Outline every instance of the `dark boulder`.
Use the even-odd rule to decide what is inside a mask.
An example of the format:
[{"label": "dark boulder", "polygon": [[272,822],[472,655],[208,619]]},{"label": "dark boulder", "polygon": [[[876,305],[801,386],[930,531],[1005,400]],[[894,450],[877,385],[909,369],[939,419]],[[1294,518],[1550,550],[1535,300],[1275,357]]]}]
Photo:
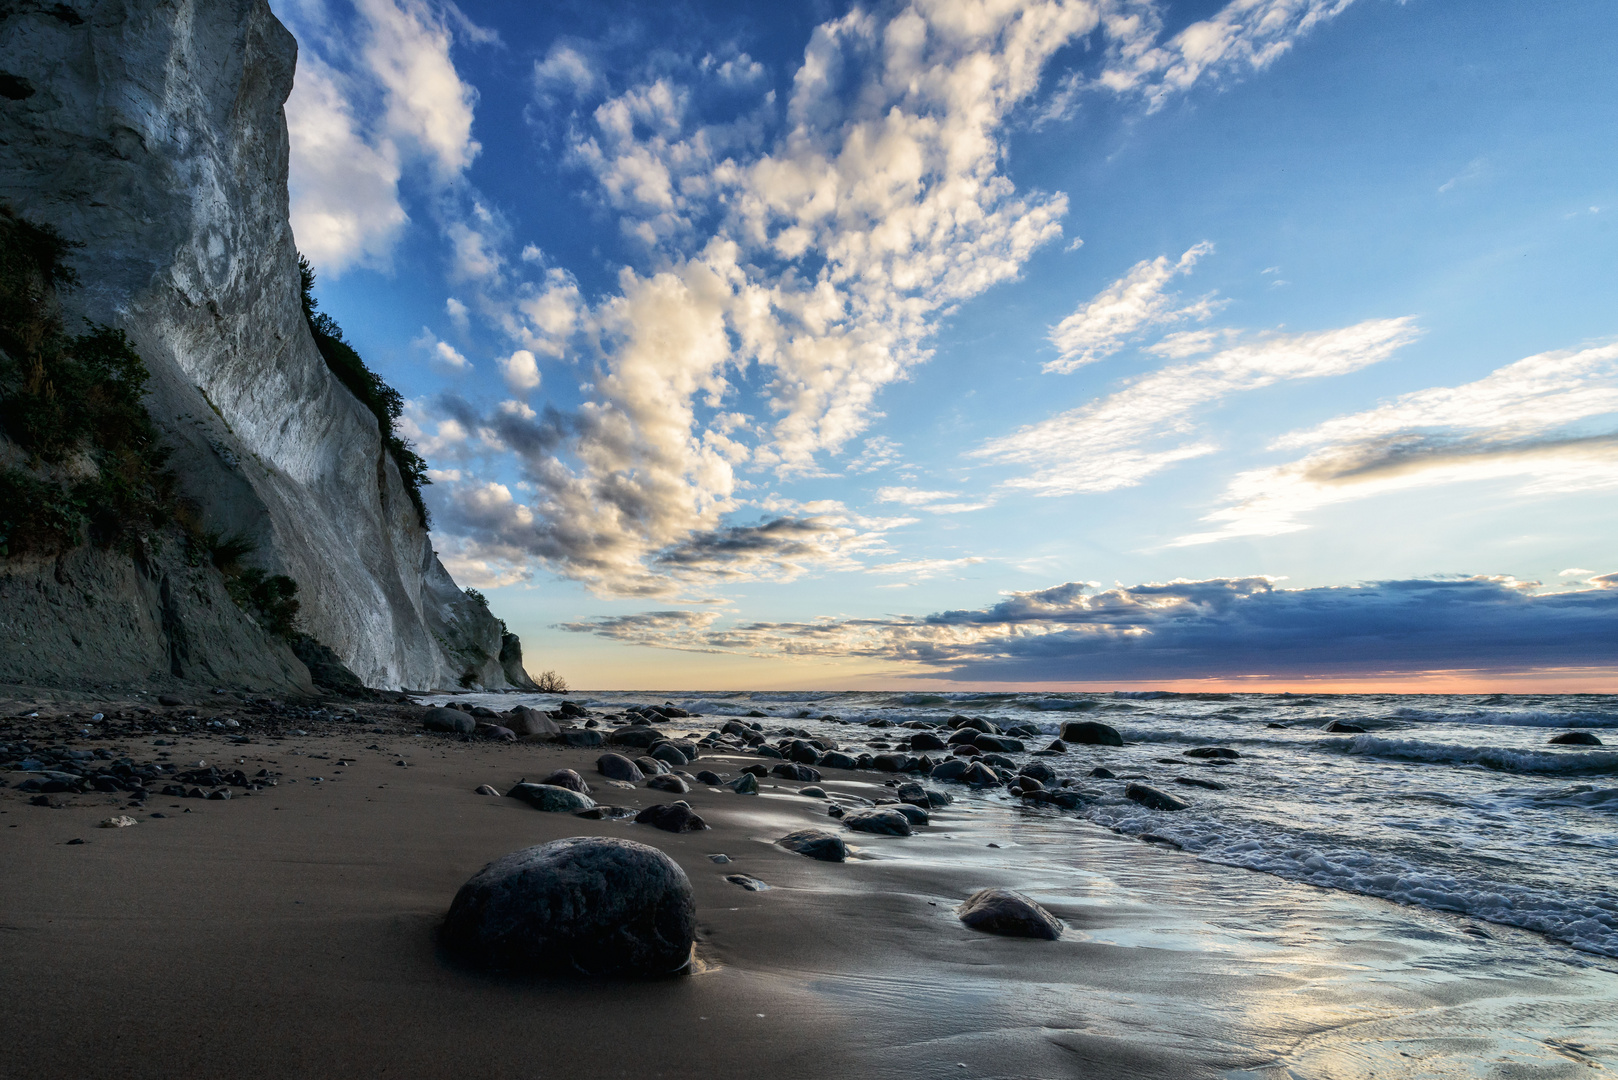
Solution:
[{"label": "dark boulder", "polygon": [[638,726],[630,726],[612,730],[606,737],[607,744],[644,749],[648,748],[658,742],[664,741],[666,737],[654,728]]},{"label": "dark boulder", "polygon": [[701,770],[696,775],[697,781],[706,785],[717,787],[724,783],[723,778],[716,773],[710,770]]},{"label": "dark boulder", "polygon": [[910,750],[917,752],[943,750],[948,746],[945,740],[930,732],[918,732],[910,737]]},{"label": "dark boulder", "polygon": [[691,884],[682,869],[663,852],[632,841],[601,837],[575,837],[521,850],[488,864],[459,890],[443,925],[440,939],[447,949],[480,966],[528,974],[665,975],[683,971],[690,963],[696,923]]},{"label": "dark boulder", "polygon": [[1196,777],[1179,776],[1174,779],[1176,783],[1187,786],[1193,786],[1211,790],[1226,790],[1228,786],[1217,781]]},{"label": "dark boulder", "polygon": [[1127,785],[1125,792],[1127,798],[1151,809],[1162,811],[1179,811],[1189,808],[1190,804],[1179,798],[1148,785],[1132,782]]},{"label": "dark boulder", "polygon": [[792,832],[778,839],[775,844],[801,855],[821,861],[844,862],[847,856],[847,848],[845,842],[839,837],[819,829],[804,829]]},{"label": "dark boulder", "polygon": [[584,794],[590,794],[591,788],[579,773],[571,769],[562,769],[553,772],[538,782],[542,784],[566,788]]},{"label": "dark boulder", "polygon": [[814,764],[820,768],[832,768],[850,770],[858,768],[858,763],[857,759],[842,751],[829,751],[819,756]]},{"label": "dark boulder", "polygon": [[441,708],[427,708],[422,711],[423,725],[427,730],[446,733],[471,734],[477,727],[476,721],[469,715],[458,710]]},{"label": "dark boulder", "polygon": [[738,794],[749,795],[756,795],[759,791],[757,776],[751,773],[744,772],[741,776],[725,785],[727,787]]},{"label": "dark boulder", "polygon": [[1046,785],[1055,780],[1057,775],[1055,769],[1045,762],[1032,762],[1021,767],[1019,775],[1033,778]]},{"label": "dark boulder", "polygon": [[1092,745],[1124,746],[1121,734],[1109,725],[1093,721],[1068,721],[1062,725],[1060,737],[1063,742],[1068,743]]},{"label": "dark boulder", "polygon": [[610,779],[638,783],[646,778],[639,767],[632,761],[622,755],[610,752],[602,755],[597,759],[596,766],[598,772]]},{"label": "dark boulder", "polygon": [[517,706],[507,714],[506,725],[520,737],[552,738],[560,734],[561,730],[558,724],[543,712],[524,706]]},{"label": "dark boulder", "polygon": [[785,762],[775,766],[771,771],[772,775],[780,778],[794,781],[811,783],[820,781],[822,777],[818,770],[807,765]]},{"label": "dark boulder", "polygon": [[914,804],[902,803],[887,807],[891,810],[903,814],[909,821],[912,826],[924,826],[930,824],[930,815],[927,809]]},{"label": "dark boulder", "polygon": [[1039,904],[1021,893],[1001,888],[989,888],[975,893],[955,911],[962,924],[974,930],[1002,935],[1055,940],[1061,936],[1063,923]]},{"label": "dark boulder", "polygon": [[941,763],[935,766],[930,775],[932,779],[940,781],[960,781],[970,767],[969,763],[963,759],[955,758]]},{"label": "dark boulder", "polygon": [[1329,733],[1359,734],[1368,732],[1365,727],[1347,722],[1334,720],[1322,729]]},{"label": "dark boulder", "polygon": [[567,729],[560,732],[558,741],[569,747],[582,748],[596,748],[604,745],[604,737],[600,731],[587,729]]},{"label": "dark boulder", "polygon": [[516,738],[516,733],[510,729],[503,726],[492,724],[478,724],[476,730],[476,735],[481,738],[493,741],[513,742]]},{"label": "dark boulder", "polygon": [[989,752],[1012,753],[1025,752],[1025,745],[1021,740],[1003,735],[986,735],[980,734],[974,744],[978,749]]},{"label": "dark boulder", "polygon": [[1560,745],[1572,745],[1599,746],[1603,745],[1602,741],[1592,733],[1579,731],[1558,734],[1549,739],[1549,744]]},{"label": "dark boulder", "polygon": [[706,822],[682,801],[669,804],[658,804],[643,809],[634,819],[637,824],[647,824],[666,831],[678,833],[700,831],[707,828]]},{"label": "dark boulder", "polygon": [[912,759],[906,754],[878,754],[873,757],[873,766],[876,770],[886,772],[903,772],[908,770],[911,765]]},{"label": "dark boulder", "polygon": [[988,766],[978,761],[973,761],[961,778],[963,782],[973,786],[997,786],[1002,782],[998,774]]},{"label": "dark boulder", "polygon": [[1204,759],[1238,759],[1241,755],[1236,750],[1224,747],[1199,747],[1182,752],[1183,756]]},{"label": "dark boulder", "polygon": [[1116,778],[1117,774],[1110,770],[1104,767],[1099,766],[1092,769],[1087,775],[1093,778]]},{"label": "dark boulder", "polygon": [[1044,749],[1035,753],[1046,755],[1061,754],[1067,752],[1067,745],[1060,739],[1053,739]]},{"label": "dark boulder", "polygon": [[843,824],[853,830],[877,835],[900,836],[908,836],[912,834],[911,820],[907,815],[892,807],[880,807],[848,813],[843,819]]},{"label": "dark boulder", "polygon": [[679,776],[670,773],[651,777],[646,784],[648,788],[665,792],[679,794],[684,794],[690,791],[689,785]]},{"label": "dark boulder", "polygon": [[594,807],[595,803],[591,798],[572,789],[555,785],[527,783],[516,784],[508,793],[507,797],[516,798],[539,810],[549,812],[576,812]]}]

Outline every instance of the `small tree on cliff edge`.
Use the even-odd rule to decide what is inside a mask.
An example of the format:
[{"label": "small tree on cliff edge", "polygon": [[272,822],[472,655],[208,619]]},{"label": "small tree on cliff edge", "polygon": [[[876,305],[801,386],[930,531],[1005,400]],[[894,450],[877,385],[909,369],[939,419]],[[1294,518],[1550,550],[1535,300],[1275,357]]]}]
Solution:
[{"label": "small tree on cliff edge", "polygon": [[540,674],[536,681],[536,686],[539,692],[565,694],[569,691],[566,681],[553,670],[546,670]]}]

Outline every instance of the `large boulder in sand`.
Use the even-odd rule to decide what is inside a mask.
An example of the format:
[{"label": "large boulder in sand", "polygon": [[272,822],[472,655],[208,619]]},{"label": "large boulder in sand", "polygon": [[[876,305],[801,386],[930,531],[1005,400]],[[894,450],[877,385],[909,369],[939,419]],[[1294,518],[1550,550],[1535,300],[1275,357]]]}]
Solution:
[{"label": "large boulder in sand", "polygon": [[422,710],[423,724],[427,730],[448,733],[470,734],[476,729],[477,721],[471,716],[456,709],[437,707],[427,707]]},{"label": "large boulder in sand", "polygon": [[578,772],[572,769],[561,769],[553,772],[538,783],[566,788],[586,795],[591,794],[591,789],[588,784]]},{"label": "large boulder in sand", "polygon": [[847,848],[845,843],[839,836],[817,829],[801,829],[777,839],[776,844],[786,849],[807,857],[822,861],[843,862],[847,856]]},{"label": "large boulder in sand", "polygon": [[602,755],[597,760],[596,767],[598,772],[609,779],[634,783],[638,783],[645,779],[645,775],[636,763],[619,754],[610,752]]},{"label": "large boulder in sand", "polygon": [[1124,746],[1121,734],[1114,728],[1108,725],[1093,721],[1070,721],[1063,724],[1060,735],[1061,741],[1071,744],[1118,746]]},{"label": "large boulder in sand", "polygon": [[488,864],[459,890],[442,927],[441,940],[448,949],[478,966],[526,974],[663,975],[682,971],[690,964],[695,928],[695,909],[691,885],[684,871],[667,855],[649,846],[617,838],[575,837],[521,850]]},{"label": "large boulder in sand", "polygon": [[518,706],[509,712],[506,717],[508,727],[520,737],[533,737],[550,738],[560,735],[561,729],[559,725],[543,712],[524,706]]},{"label": "large boulder in sand", "polygon": [[988,888],[975,893],[956,910],[957,917],[969,928],[995,934],[1056,940],[1062,934],[1063,924],[1045,908],[1023,894],[1003,888]]},{"label": "large boulder in sand", "polygon": [[506,793],[508,797],[516,798],[541,811],[571,813],[590,809],[597,805],[590,797],[570,788],[552,785],[523,782],[516,785]]},{"label": "large boulder in sand", "polygon": [[843,819],[843,824],[851,829],[876,835],[907,836],[913,834],[910,819],[896,809],[884,807],[862,810],[847,814]]}]

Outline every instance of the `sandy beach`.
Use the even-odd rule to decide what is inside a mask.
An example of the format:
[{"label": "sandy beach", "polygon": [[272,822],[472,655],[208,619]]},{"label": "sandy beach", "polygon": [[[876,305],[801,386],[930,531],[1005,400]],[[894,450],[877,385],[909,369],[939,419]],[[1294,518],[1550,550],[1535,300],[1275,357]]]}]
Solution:
[{"label": "sandy beach", "polygon": [[[639,808],[674,798],[660,791],[608,787],[593,769],[599,750],[486,743],[430,734],[378,707],[361,717],[237,745],[220,735],[97,734],[72,745],[280,775],[278,785],[225,801],[153,796],[138,810],[117,793],[57,796],[58,809],[31,805],[14,772],[0,795],[0,937],[5,961],[0,1076],[629,1076],[1112,1077],[1585,1076],[1618,1066],[1613,966],[1512,930],[1208,864],[1053,812],[955,802],[909,838],[844,832],[797,783],[769,778],[756,797],[698,785],[685,797],[711,828],[687,834],[535,810],[516,800],[474,794],[570,766],[588,778],[600,803]],[[626,836],[662,849],[683,867],[695,888],[699,929],[694,971],[659,981],[504,979],[466,971],[438,951],[434,933],[459,885],[490,860],[524,847],[579,834]],[[997,937],[962,927],[952,909],[975,889],[998,885],[1027,892],[1067,926],[1057,942]],[[856,855],[841,865],[814,861],[773,846],[779,835],[808,825],[845,833]],[[827,770],[822,786],[835,796],[886,797],[885,774]],[[732,776],[758,758],[704,754],[698,766]],[[762,879],[770,889],[751,893],[725,880],[735,872]],[[122,813],[138,819],[132,828],[96,827]]]}]

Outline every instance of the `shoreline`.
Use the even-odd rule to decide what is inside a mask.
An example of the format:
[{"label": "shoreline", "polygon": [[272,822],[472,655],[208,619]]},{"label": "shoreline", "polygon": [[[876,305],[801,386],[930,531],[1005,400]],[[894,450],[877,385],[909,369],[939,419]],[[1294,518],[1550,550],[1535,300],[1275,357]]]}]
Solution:
[{"label": "shoreline", "polygon": [[[10,871],[0,883],[0,941],[6,942],[4,1039],[14,1076],[87,1068],[111,1076],[227,1075],[776,1076],[1284,1076],[1454,1069],[1490,1059],[1531,1063],[1541,1075],[1588,1075],[1589,1063],[1618,1063],[1618,1041],[1604,1017],[1618,993],[1618,974],[1534,935],[1491,926],[1483,938],[1467,932],[1468,920],[1197,861],[1068,817],[958,801],[909,838],[843,832],[797,784],[769,778],[757,797],[695,786],[688,796],[605,787],[592,766],[598,751],[427,738],[363,705],[367,719],[240,745],[184,734],[156,753],[283,773],[281,785],[226,802],[152,797],[139,813],[112,795],[78,796],[59,811],[30,806],[12,787],[0,791],[0,850]],[[568,835],[623,835],[667,851],[693,880],[699,925],[696,971],[658,982],[497,980],[448,965],[434,947],[435,930],[458,886],[487,862],[512,850]],[[603,803],[639,807],[684,797],[712,828],[691,835],[536,811],[515,800],[472,794],[484,782],[501,789],[564,766],[578,769]],[[1028,892],[1068,926],[1056,943],[992,937],[960,926],[952,906],[989,884]],[[817,863],[773,846],[773,838],[807,825],[842,833],[859,852],[846,864]],[[887,793],[882,774],[824,771],[827,791],[870,798]],[[750,756],[707,753],[690,767],[734,775]],[[724,880],[727,873],[749,873],[772,887],[750,893]],[[115,812],[142,819],[134,828],[95,828]]]}]

